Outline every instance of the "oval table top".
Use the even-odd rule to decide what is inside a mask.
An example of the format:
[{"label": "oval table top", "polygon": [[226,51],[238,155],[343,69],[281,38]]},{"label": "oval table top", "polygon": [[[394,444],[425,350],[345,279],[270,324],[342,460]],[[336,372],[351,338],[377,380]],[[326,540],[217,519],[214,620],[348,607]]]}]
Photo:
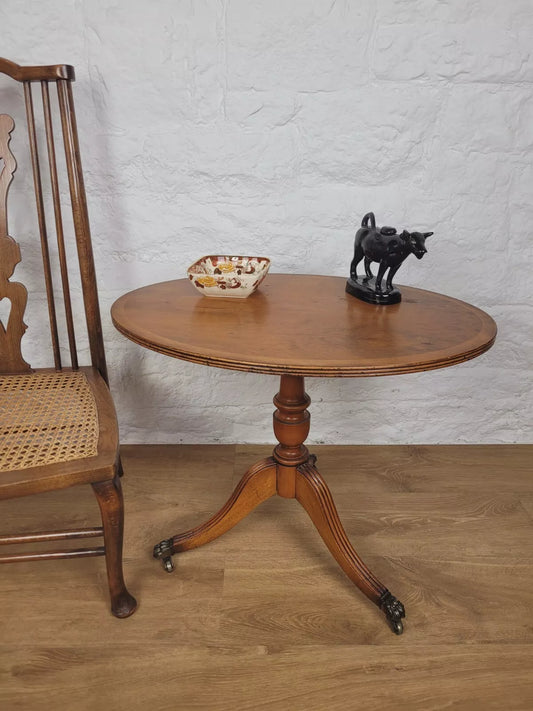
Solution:
[{"label": "oval table top", "polygon": [[228,369],[263,373],[329,377],[373,376],[406,373],[445,367],[474,358],[490,348],[495,339],[497,328],[492,318],[481,310],[457,299],[421,289],[401,286],[402,302],[392,305],[375,305],[366,303],[345,292],[346,278],[327,276],[269,274],[256,292],[245,299],[206,297],[201,295],[186,278],[147,286],[125,294],[114,303],[111,313],[114,325],[127,337],[145,347],[180,359]]}]

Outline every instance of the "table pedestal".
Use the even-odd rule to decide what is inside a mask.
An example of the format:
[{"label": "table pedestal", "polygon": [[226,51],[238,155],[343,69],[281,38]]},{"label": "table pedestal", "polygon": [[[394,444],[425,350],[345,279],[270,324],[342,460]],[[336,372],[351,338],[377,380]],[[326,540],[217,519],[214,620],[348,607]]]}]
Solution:
[{"label": "table pedestal", "polygon": [[173,571],[172,554],[191,549],[212,541],[230,529],[247,515],[259,504],[274,495],[297,499],[307,512],[331,553],[346,574],[369,599],[382,609],[396,634],[401,634],[403,630],[404,607],[373,574],[360,558],[348,539],[340,520],[330,491],[315,465],[316,457],[310,454],[304,444],[310,429],[309,396],[305,393],[303,376],[281,375],[280,390],[274,399],[277,409],[274,413],[274,432],[279,444],[274,448],[273,456],[259,461],[247,471],[222,509],[206,522],[195,528],[162,541],[154,547],[153,556],[162,560],[165,569],[169,572]]}]

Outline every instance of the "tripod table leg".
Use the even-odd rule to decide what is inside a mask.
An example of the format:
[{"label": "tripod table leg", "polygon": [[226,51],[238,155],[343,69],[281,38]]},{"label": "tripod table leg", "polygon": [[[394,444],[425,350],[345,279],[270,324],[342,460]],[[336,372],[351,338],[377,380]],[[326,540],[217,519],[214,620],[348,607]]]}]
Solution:
[{"label": "tripod table leg", "polygon": [[154,548],[153,557],[162,559],[164,568],[170,573],[173,569],[171,554],[195,548],[210,542],[228,531],[245,517],[259,504],[276,494],[276,463],[273,458],[269,457],[253,465],[242,478],[228,501],[215,515],[206,522],[192,529],[160,542]]},{"label": "tripod table leg", "polygon": [[330,490],[311,460],[297,467],[296,480],[296,498],[307,512],[333,556],[347,575],[369,599],[384,611],[395,633],[400,635],[403,631],[402,617],[405,617],[405,610],[403,606],[373,574],[360,558],[348,539],[339,517]]}]

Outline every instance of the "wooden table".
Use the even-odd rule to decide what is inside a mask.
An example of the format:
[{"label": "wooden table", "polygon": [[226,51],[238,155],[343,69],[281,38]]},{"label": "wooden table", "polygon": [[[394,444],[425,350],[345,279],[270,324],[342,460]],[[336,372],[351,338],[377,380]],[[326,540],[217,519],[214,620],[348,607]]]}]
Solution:
[{"label": "wooden table", "polygon": [[112,307],[112,320],[119,331],[142,346],[184,360],[228,369],[280,375],[280,389],[274,400],[274,433],[278,443],[271,456],[256,463],[246,472],[224,507],[204,524],[160,542],[154,549],[154,557],[161,559],[168,572],[173,569],[171,555],[208,543],[229,530],[263,501],[276,494],[288,498],[296,498],[306,510],[338,564],[367,597],[382,609],[397,635],[403,631],[404,606],[369,570],[348,540],[330,492],[316,466],[316,459],[304,445],[310,429],[309,397],[304,390],[304,377],[355,377],[400,374],[446,367],[474,358],[490,348],[496,337],[496,325],[488,314],[459,300],[424,290],[402,287],[402,303],[384,306],[367,304],[345,293],[345,279],[340,277],[270,274],[255,294],[245,300],[202,297],[185,278],[140,288],[119,298]]}]

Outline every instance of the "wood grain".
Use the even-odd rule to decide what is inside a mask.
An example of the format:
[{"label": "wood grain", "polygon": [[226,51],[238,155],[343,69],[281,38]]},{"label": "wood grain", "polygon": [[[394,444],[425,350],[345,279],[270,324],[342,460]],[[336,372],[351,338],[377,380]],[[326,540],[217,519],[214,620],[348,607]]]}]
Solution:
[{"label": "wood grain", "polygon": [[[408,617],[405,634],[397,638],[380,619],[381,613],[345,578],[297,502],[278,497],[265,501],[233,530],[209,545],[175,556],[176,572],[168,576],[151,557],[152,545],[172,528],[184,530],[218,509],[251,462],[269,455],[272,446],[129,446],[122,449],[126,506],[125,571],[141,602],[138,612],[128,620],[118,621],[105,612],[105,569],[98,559],[3,566],[0,588],[2,631],[0,642],[0,708],[28,711],[42,710],[43,698],[53,711],[92,711],[96,708],[175,711],[342,711],[353,708],[364,711],[529,711],[533,706],[533,630],[530,620],[533,567],[530,540],[533,533],[532,446],[313,447],[349,535],[356,539],[359,554],[407,605]],[[81,528],[94,520],[95,500],[88,488],[83,494],[71,489],[0,503],[0,517],[8,527],[20,530],[51,526],[68,513]]]},{"label": "wood grain", "polygon": [[0,72],[20,82],[27,81],[55,81],[59,79],[74,80],[75,76],[74,68],[70,65],[31,66],[23,66],[4,58],[0,58]]},{"label": "wood grain", "polygon": [[143,346],[181,359],[229,369],[275,374],[333,377],[383,375],[414,372],[449,366],[474,358],[490,348],[496,336],[496,325],[490,316],[473,306],[449,297],[418,289],[402,286],[403,300],[399,304],[384,306],[367,304],[345,293],[345,278],[324,276],[269,274],[256,293],[246,299],[210,298],[201,295],[184,279],[147,286],[124,295],[112,307],[113,323],[124,335]]}]

